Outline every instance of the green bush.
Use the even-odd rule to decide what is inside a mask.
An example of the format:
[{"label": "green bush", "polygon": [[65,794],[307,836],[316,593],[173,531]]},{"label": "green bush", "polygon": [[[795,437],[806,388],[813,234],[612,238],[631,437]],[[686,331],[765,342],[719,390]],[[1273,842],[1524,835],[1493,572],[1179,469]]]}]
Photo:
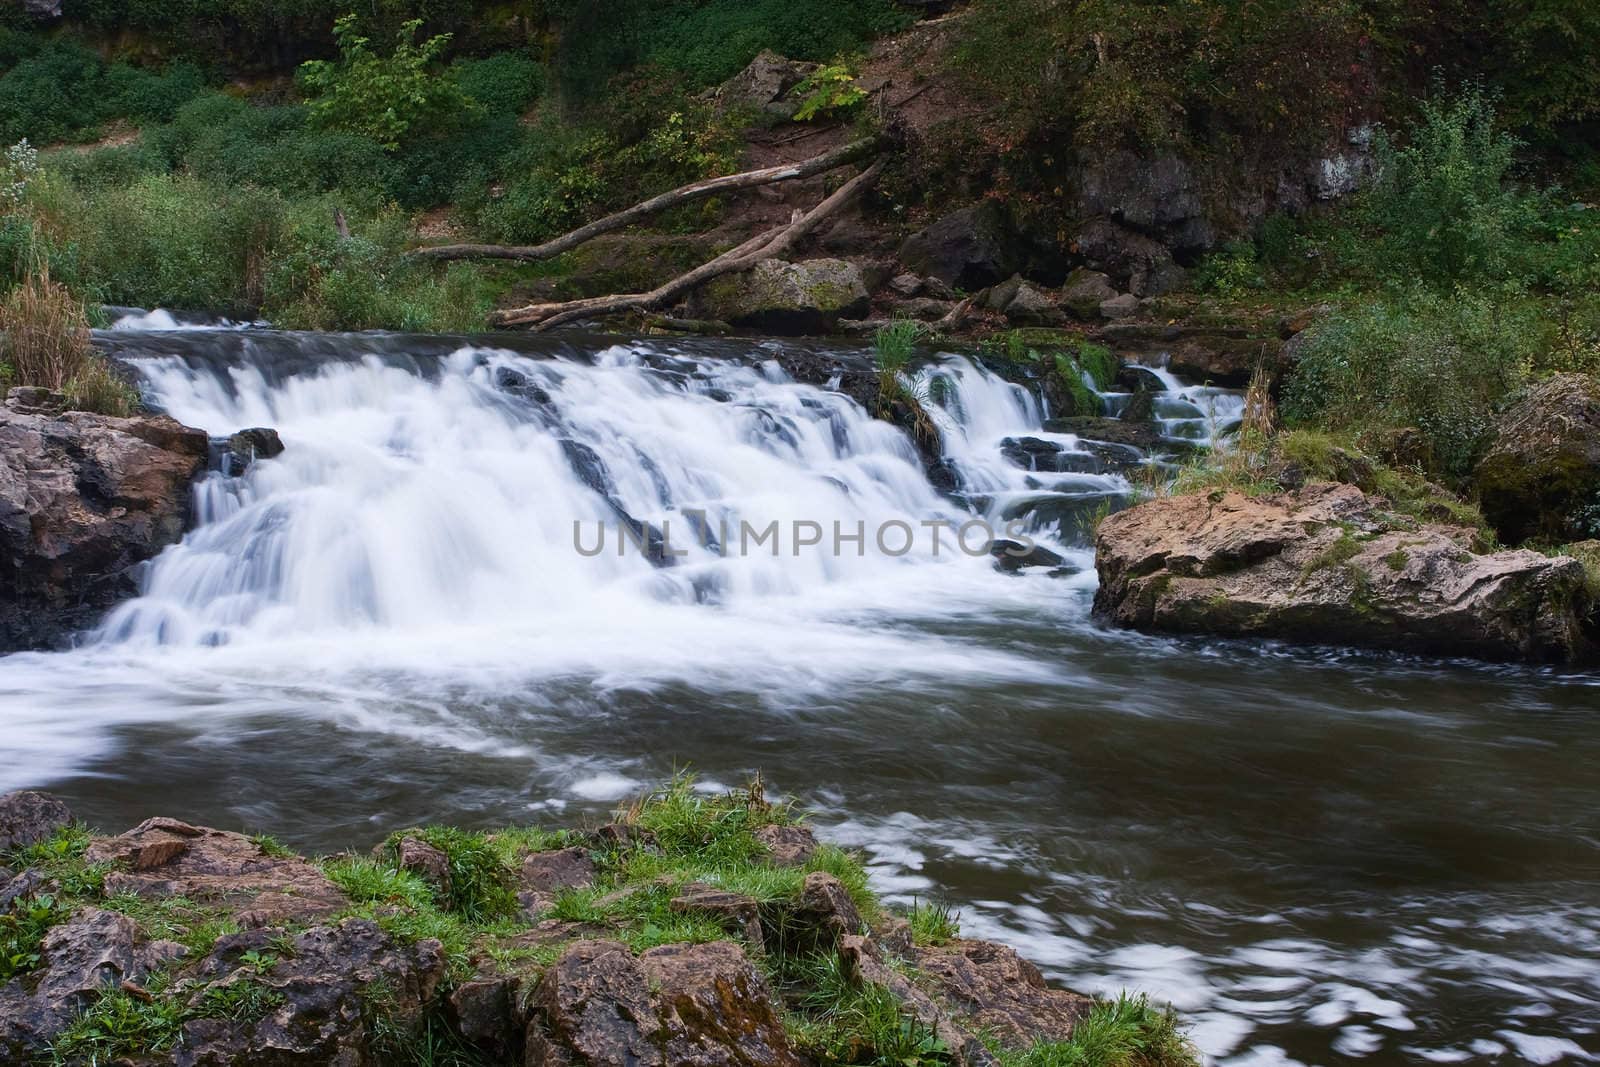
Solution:
[{"label": "green bush", "polygon": [[126,118],[139,122],[169,121],[179,106],[205,88],[205,77],[196,67],[177,63],[160,72],[119,63],[108,66],[97,53],[68,41],[50,41],[17,62],[0,77],[0,145],[26,138],[40,144],[80,138],[110,119]]},{"label": "green bush", "polygon": [[493,115],[519,115],[528,109],[541,95],[544,89],[545,72],[543,66],[529,56],[512,52],[507,52],[480,59],[458,59],[451,66],[451,74],[462,93]]},{"label": "green bush", "polygon": [[380,56],[370,48],[370,39],[357,31],[355,15],[342,16],[334,22],[334,34],[340,50],[339,61],[309,61],[300,67],[299,82],[310,98],[308,117],[313,127],[362,134],[392,151],[398,148],[401,141],[414,133],[443,130],[458,124],[475,107],[455,80],[436,77],[430,70],[449,43],[449,34],[431,37],[419,45],[414,40],[422,20],[415,19],[405,22],[389,56]]},{"label": "green bush", "polygon": [[1338,313],[1310,330],[1284,395],[1283,411],[1291,420],[1353,430],[1384,425],[1417,427],[1424,433],[1445,473],[1461,477],[1471,469],[1491,430],[1495,403],[1524,382],[1550,348],[1548,328],[1535,304],[1463,292],[1442,296],[1420,290],[1403,296],[1377,300]]}]

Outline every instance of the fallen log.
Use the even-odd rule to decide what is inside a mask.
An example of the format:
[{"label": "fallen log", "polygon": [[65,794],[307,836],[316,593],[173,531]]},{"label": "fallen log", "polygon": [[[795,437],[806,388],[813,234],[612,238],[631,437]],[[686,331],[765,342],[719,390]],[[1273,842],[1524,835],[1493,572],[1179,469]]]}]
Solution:
[{"label": "fallen log", "polygon": [[631,311],[654,311],[666,306],[696,288],[722,275],[749,269],[761,261],[785,255],[821,223],[839,211],[876,180],[884,165],[878,160],[808,212],[795,215],[789,223],[759,235],[647,293],[622,294],[527,306],[495,313],[489,320],[495,326],[529,325],[536,332],[582,318]]},{"label": "fallen log", "polygon": [[624,210],[594,221],[539,245],[517,246],[486,244],[456,244],[419,248],[406,253],[410,258],[442,261],[469,259],[497,259],[521,261],[540,261],[553,258],[603,234],[625,228],[667,209],[722,193],[811,177],[830,171],[870,153],[883,145],[883,137],[872,137],[856,141],[803,161],[695,182],[648,199]]}]

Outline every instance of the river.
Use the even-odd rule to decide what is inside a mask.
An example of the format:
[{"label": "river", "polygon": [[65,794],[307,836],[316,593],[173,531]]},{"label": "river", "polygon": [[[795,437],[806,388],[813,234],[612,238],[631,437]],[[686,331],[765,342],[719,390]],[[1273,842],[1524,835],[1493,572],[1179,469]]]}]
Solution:
[{"label": "river", "polygon": [[[1152,461],[1045,430],[1041,401],[959,356],[934,357],[907,385],[934,406],[963,495],[937,493],[908,438],[835,392],[791,382],[777,359],[786,343],[427,338],[124,328],[100,340],[139,371],[150,401],[214,435],[272,425],[289,447],[236,479],[214,474],[196,490],[200,526],[150,566],[144,591],[69,652],[0,658],[0,788],[49,787],[107,829],[159,814],[273,834],[305,850],[363,847],[406,824],[582,821],[684,767],[713,789],[762,773],[772,790],[796,795],[826,837],[863,849],[878,888],[892,899],[935,897],[958,907],[965,932],[1013,943],[1053,978],[1087,992],[1146,991],[1182,1009],[1207,1056],[1223,1064],[1575,1062],[1600,1058],[1600,678],[1551,671],[1107,632],[1090,619],[1094,565],[1083,533],[1102,500],[1121,501]],[[1172,444],[1225,430],[1238,398],[1163,378],[1158,412]],[[955,530],[977,517],[1050,549],[1057,560],[1010,575],[956,544]],[[672,565],[615,535],[631,528],[646,545],[668,532]],[[775,523],[781,544],[740,545],[740,531]],[[1048,457],[1045,470],[1024,470],[1019,446]]]}]

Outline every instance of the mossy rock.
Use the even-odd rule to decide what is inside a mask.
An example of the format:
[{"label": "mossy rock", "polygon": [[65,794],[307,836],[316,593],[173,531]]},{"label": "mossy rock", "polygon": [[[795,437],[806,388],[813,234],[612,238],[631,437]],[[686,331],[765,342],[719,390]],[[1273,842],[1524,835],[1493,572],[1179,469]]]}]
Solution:
[{"label": "mossy rock", "polygon": [[835,332],[841,319],[860,318],[870,310],[870,299],[860,271],[855,265],[840,259],[818,259],[795,263],[772,260],[762,262],[750,271],[724,276],[701,288],[691,303],[692,317],[723,321],[744,329],[780,335],[814,335]]}]

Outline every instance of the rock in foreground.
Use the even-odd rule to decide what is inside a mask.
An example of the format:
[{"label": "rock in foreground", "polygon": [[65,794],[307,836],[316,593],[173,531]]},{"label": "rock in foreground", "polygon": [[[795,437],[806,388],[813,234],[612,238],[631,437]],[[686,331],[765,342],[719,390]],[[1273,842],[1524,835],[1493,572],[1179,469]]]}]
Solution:
[{"label": "rock in foreground", "polygon": [[[1127,1009],[1052,988],[1009,947],[960,938],[949,912],[892,916],[865,889],[865,872],[850,855],[820,843],[757,788],[708,798],[683,777],[592,833],[516,828],[489,835],[439,827],[400,831],[372,852],[307,861],[266,840],[155,817],[115,837],[97,837],[76,826],[61,803],[36,793],[0,797],[0,812],[50,811],[0,861],[18,872],[0,894],[0,1063],[373,1066],[426,1062],[448,1049],[449,1062],[564,1067],[809,1067],[840,1063],[997,1064],[996,1049],[1038,1049],[1053,1062],[1097,1062],[1071,1046],[1084,1019]],[[1193,1067],[1194,1055],[1167,1013],[1137,1003],[1147,1067]]]},{"label": "rock in foreground", "polygon": [[1600,381],[1583,374],[1558,374],[1539,384],[1501,418],[1494,443],[1479,464],[1474,479],[1486,517],[1506,539],[1516,544],[1530,537],[1544,537],[1556,543],[1600,536]]},{"label": "rock in foreground", "polygon": [[191,484],[207,465],[208,435],[162,415],[121,418],[78,412],[61,412],[36,390],[17,389],[0,414],[0,652],[54,646],[74,632],[93,624],[110,606],[138,591],[134,568],[180,538],[189,518]]},{"label": "rock in foreground", "polygon": [[1533,662],[1592,661],[1596,656],[1593,604],[1579,561],[1526,551],[1475,554],[1472,530],[1416,522],[1387,511],[1384,501],[1347,484],[1319,483],[1289,493],[1253,498],[1231,489],[1153,500],[1103,520],[1095,538],[1100,584],[1095,603],[1097,613],[1119,626],[1147,631],[1265,638]]}]

